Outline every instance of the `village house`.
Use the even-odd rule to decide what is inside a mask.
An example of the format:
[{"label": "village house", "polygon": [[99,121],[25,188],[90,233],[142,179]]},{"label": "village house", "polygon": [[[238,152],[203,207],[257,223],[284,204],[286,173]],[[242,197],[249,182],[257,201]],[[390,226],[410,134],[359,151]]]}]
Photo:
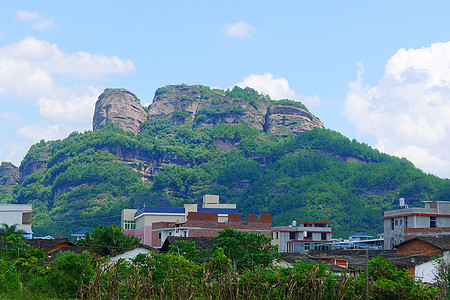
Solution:
[{"label": "village house", "polygon": [[[400,256],[408,256],[412,258],[416,264],[407,267],[407,269],[416,279],[420,279],[424,282],[429,283],[435,283],[436,279],[436,274],[438,274],[438,259],[441,260],[447,264],[450,262],[450,236],[420,236],[404,241],[397,246],[397,254]],[[422,257],[420,261],[416,261],[418,256]]]},{"label": "village house", "polygon": [[0,204],[0,224],[6,224],[9,226],[18,225],[17,229],[20,229],[25,231],[24,237],[28,239],[32,238],[32,233],[33,235],[31,223],[32,211],[32,204]]},{"label": "village house", "polygon": [[219,202],[219,195],[204,195],[202,204],[185,204],[184,207],[145,207],[139,210],[135,209],[123,209],[121,215],[121,226],[125,234],[134,236],[140,238],[142,244],[149,245],[153,245],[152,240],[152,234],[153,224],[159,222],[183,222],[187,220],[189,212],[203,212],[216,213],[218,217],[218,222],[227,222],[229,213],[237,213],[236,204],[223,204]]},{"label": "village house", "polygon": [[330,222],[299,222],[293,221],[291,225],[287,226],[272,227],[272,245],[278,246],[279,252],[297,253],[306,252],[310,250],[326,250],[330,249],[333,242],[332,239],[332,233],[336,233],[329,227]]},{"label": "village house", "polygon": [[450,201],[423,201],[426,207],[422,208],[409,208],[401,197],[400,202],[400,208],[396,210],[385,211],[382,218],[384,221],[384,249],[392,249],[397,245],[411,238],[423,236],[435,236],[450,235]]},{"label": "village house", "polygon": [[373,236],[363,232],[359,232],[352,235],[347,239],[341,239],[333,240],[332,250],[343,249],[348,249],[346,250],[355,249],[365,249],[378,250],[382,250],[383,248],[384,239],[380,235],[375,239]]},{"label": "village house", "polygon": [[186,221],[178,222],[159,222],[153,223],[152,234],[152,246],[158,248],[162,246],[167,237],[173,236],[186,237],[214,237],[218,236],[219,232],[228,227],[240,231],[249,232],[247,233],[255,232],[270,237],[271,233],[271,215],[261,215],[258,221],[255,214],[249,214],[247,221],[241,221],[241,215],[236,213],[229,213],[226,222],[220,221],[217,213],[209,212],[190,212]]}]

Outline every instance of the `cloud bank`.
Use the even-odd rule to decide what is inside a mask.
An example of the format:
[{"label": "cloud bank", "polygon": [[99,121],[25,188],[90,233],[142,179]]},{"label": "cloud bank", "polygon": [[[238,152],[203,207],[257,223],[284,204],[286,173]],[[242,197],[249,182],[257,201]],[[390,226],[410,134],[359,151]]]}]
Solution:
[{"label": "cloud bank", "polygon": [[231,24],[227,24],[222,28],[222,32],[226,35],[232,37],[250,37],[252,36],[255,29],[254,27],[242,21]]},{"label": "cloud bank", "polygon": [[58,27],[54,20],[52,19],[48,19],[36,12],[32,12],[24,10],[19,10],[16,14],[16,19],[22,21],[30,22],[30,23],[35,30],[42,31],[50,29],[54,29]]},{"label": "cloud bank", "polygon": [[[0,141],[10,150],[10,154],[6,154],[3,148],[2,160],[10,160],[17,164],[26,152],[30,144],[43,139],[47,140],[63,138],[69,133],[75,130],[81,131],[91,128],[92,115],[97,98],[102,91],[101,82],[113,74],[125,74],[136,70],[132,60],[99,54],[92,54],[85,52],[66,53],[60,50],[57,45],[32,37],[28,37],[23,40],[0,48],[0,116],[15,121],[18,125],[13,128],[16,140],[6,140],[6,132],[0,132]],[[34,107],[38,117],[34,119],[30,118],[22,109],[24,105],[28,108]],[[83,84],[87,80],[93,84]]]},{"label": "cloud bank", "polygon": [[290,88],[288,80],[282,77],[276,78],[270,73],[266,73],[262,75],[253,74],[243,79],[243,81],[236,84],[238,86],[242,88],[249,87],[253,88],[259,92],[270,96],[273,100],[286,99],[300,101],[307,106],[316,106],[321,104],[321,101],[318,95],[309,96],[305,96],[300,94],[296,92]]},{"label": "cloud bank", "polygon": [[343,114],[356,125],[359,134],[368,133],[376,137],[378,142],[376,147],[383,151],[398,156],[407,158],[424,171],[444,177],[450,177],[450,42],[445,43],[437,43],[418,49],[400,49],[387,63],[384,74],[377,86],[368,86],[363,83],[364,68],[359,63],[358,79],[350,83]]}]

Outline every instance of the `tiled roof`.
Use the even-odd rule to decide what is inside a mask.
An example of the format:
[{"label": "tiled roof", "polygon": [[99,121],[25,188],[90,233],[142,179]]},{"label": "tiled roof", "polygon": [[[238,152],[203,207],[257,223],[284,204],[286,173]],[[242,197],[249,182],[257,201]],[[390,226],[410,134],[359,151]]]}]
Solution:
[{"label": "tiled roof", "polygon": [[[365,268],[366,250],[330,250],[326,251],[312,250],[308,253],[310,259],[317,261],[333,258],[340,259],[348,260],[348,266],[350,270],[360,271]],[[369,261],[376,257],[383,257],[391,262],[398,268],[405,268],[420,265],[424,263],[438,258],[438,256],[414,255],[400,255],[396,253],[396,250],[368,250]]]},{"label": "tiled roof", "polygon": [[136,217],[144,213],[180,213],[184,214],[185,210],[184,211],[184,207],[145,207],[136,212],[135,217]]},{"label": "tiled roof", "polygon": [[353,238],[358,237],[372,237],[373,239],[373,236],[369,234],[363,232],[359,232],[357,233],[350,236],[351,237]]},{"label": "tiled roof", "polygon": [[[144,213],[175,213],[184,214],[185,212],[185,208],[183,207],[145,207],[136,212],[135,217],[136,217]],[[197,209],[198,212],[210,212],[220,214],[222,214],[237,213],[237,209],[223,208],[203,208],[199,205]]]},{"label": "tiled roof", "polygon": [[73,236],[84,236],[86,232],[89,232],[89,234],[92,234],[92,232],[90,232],[87,230],[80,230],[82,231],[78,231],[70,235]]},{"label": "tiled roof", "polygon": [[424,242],[432,245],[444,251],[449,251],[450,249],[450,236],[424,236],[422,237],[416,237],[409,240],[407,240],[401,243],[397,246],[397,248],[401,246],[405,245],[415,240],[420,240]]},{"label": "tiled roof", "polygon": [[224,214],[237,213],[237,209],[225,208],[203,208],[199,206],[198,208],[198,212],[211,212],[219,214]]},{"label": "tiled roof", "polygon": [[43,250],[45,251],[54,247],[62,243],[65,243],[73,247],[77,247],[75,243],[71,242],[68,238],[64,238],[60,239],[25,239],[24,241],[29,245],[34,248],[38,248]]}]

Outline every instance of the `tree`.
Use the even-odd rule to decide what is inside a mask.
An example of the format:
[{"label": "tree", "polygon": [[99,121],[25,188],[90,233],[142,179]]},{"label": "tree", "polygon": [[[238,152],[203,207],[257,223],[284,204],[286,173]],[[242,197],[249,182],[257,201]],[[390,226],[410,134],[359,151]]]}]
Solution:
[{"label": "tree", "polygon": [[251,269],[257,267],[266,267],[271,264],[274,260],[278,259],[280,255],[277,249],[277,247],[270,244],[271,238],[264,235],[253,232],[249,233],[241,231],[238,231],[232,228],[226,228],[219,233],[215,247],[219,247],[223,249],[224,253],[232,262],[238,270]]},{"label": "tree", "polygon": [[5,237],[11,235],[15,235],[22,236],[26,233],[23,229],[19,229],[18,226],[20,225],[16,224],[12,225],[11,226],[5,223],[3,223],[1,228],[0,229],[0,237]]},{"label": "tree", "polygon": [[107,226],[103,224],[99,226],[95,225],[95,231],[91,234],[88,232],[85,233],[85,239],[79,240],[78,243],[83,246],[93,246],[95,250],[105,254],[106,255],[114,254],[135,246],[139,245],[140,239],[136,237],[132,236],[128,236],[124,234],[123,230],[115,225]]}]

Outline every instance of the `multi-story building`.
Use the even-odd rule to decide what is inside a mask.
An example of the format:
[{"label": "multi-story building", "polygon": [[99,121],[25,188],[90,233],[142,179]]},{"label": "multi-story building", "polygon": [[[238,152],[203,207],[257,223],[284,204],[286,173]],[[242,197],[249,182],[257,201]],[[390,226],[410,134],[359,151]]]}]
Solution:
[{"label": "multi-story building", "polygon": [[194,204],[185,204],[184,207],[145,207],[139,210],[135,209],[126,209],[122,210],[121,219],[121,225],[126,235],[132,235],[140,238],[142,243],[146,245],[152,245],[152,234],[153,224],[159,222],[171,222],[180,223],[186,221],[190,212],[203,212],[216,213],[218,217],[218,222],[227,222],[229,213],[237,213],[236,204],[223,204],[219,203],[219,195],[204,195],[202,205]]},{"label": "multi-story building", "polygon": [[299,222],[293,221],[291,226],[272,227],[272,245],[277,245],[280,252],[287,252],[291,253],[296,252],[305,252],[311,250],[327,250],[331,248],[332,241],[331,238],[332,233],[336,233],[329,227],[330,222]]},{"label": "multi-story building", "polygon": [[397,245],[411,238],[423,236],[437,236],[450,235],[450,201],[423,201],[426,207],[422,208],[409,208],[401,201],[400,209],[388,211],[384,212],[384,216],[382,218],[384,221],[384,249],[392,249]]},{"label": "multi-story building", "polygon": [[17,228],[25,231],[24,238],[32,238],[31,218],[32,216],[32,204],[0,204],[0,225],[5,224],[9,226],[18,225]]},{"label": "multi-story building", "polygon": [[227,221],[220,221],[217,213],[209,212],[189,212],[188,219],[181,222],[161,222],[153,223],[152,230],[152,247],[158,248],[162,246],[167,237],[171,236],[188,237],[214,237],[218,236],[219,232],[228,227],[236,229],[237,231],[254,232],[270,237],[271,231],[271,215],[260,215],[259,221],[254,214],[248,215],[248,221],[241,221],[241,215],[236,213],[229,213]]}]

